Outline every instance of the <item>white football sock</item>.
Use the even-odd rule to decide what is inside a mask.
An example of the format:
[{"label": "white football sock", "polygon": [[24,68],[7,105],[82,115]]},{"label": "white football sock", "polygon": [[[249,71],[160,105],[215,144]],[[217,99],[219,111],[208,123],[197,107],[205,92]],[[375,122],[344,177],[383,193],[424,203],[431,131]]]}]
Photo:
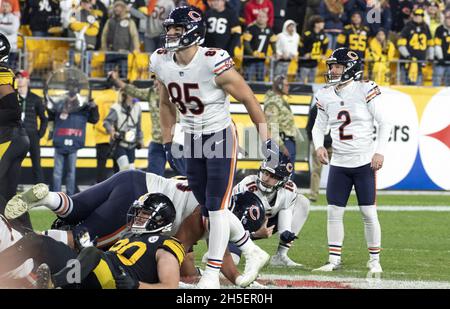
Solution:
[{"label": "white football sock", "polygon": [[297,194],[297,198],[295,206],[293,210],[293,217],[290,230],[291,230],[297,237],[304,225],[307,219],[309,214],[309,210],[310,202],[305,196],[301,194]]},{"label": "white football sock", "polygon": [[327,225],[327,232],[329,251],[329,262],[336,264],[340,263],[343,243],[344,239],[344,228],[343,219],[345,207],[340,207],[333,205],[328,205],[327,218],[328,216]]},{"label": "white football sock", "polygon": [[235,243],[236,245],[241,251],[246,252],[255,246],[252,240],[250,239],[249,234],[244,228],[241,222],[231,211],[227,209],[226,211],[228,215],[230,228],[230,241]]},{"label": "white football sock", "polygon": [[120,171],[126,170],[130,169],[130,164],[127,156],[126,155],[122,155],[116,160]]},{"label": "white football sock", "polygon": [[374,259],[379,260],[379,254],[381,250],[381,229],[377,214],[376,205],[371,205],[369,206],[360,206],[360,210],[363,217],[364,225],[365,236],[369,253],[370,259]]},{"label": "white football sock", "polygon": [[223,259],[224,254],[227,247],[230,235],[230,226],[227,212],[228,208],[224,210],[208,211],[209,215],[210,229],[209,233],[208,254],[208,261],[206,269],[208,272],[212,271],[218,274],[222,265]]},{"label": "white football sock", "polygon": [[46,207],[53,211],[57,215],[60,217],[67,217],[71,212],[73,208],[73,202],[72,198],[63,192],[49,192],[49,194],[43,199],[37,203]]}]

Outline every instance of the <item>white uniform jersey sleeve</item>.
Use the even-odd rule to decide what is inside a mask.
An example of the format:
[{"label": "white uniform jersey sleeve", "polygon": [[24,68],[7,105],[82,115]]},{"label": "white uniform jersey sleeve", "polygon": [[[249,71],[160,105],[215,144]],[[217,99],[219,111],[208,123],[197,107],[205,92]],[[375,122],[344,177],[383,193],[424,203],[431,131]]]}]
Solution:
[{"label": "white uniform jersey sleeve", "polygon": [[[209,50],[205,52],[205,59],[206,59],[209,65],[210,69],[214,74],[216,76],[218,76],[224,72],[230,69],[234,66],[234,62],[233,60],[227,51],[220,49],[209,49]],[[210,56],[206,56],[207,55],[212,55]]]},{"label": "white uniform jersey sleeve", "polygon": [[[6,219],[0,216],[0,252],[4,251],[7,248],[11,246],[21,239],[22,235],[17,231],[10,226]],[[34,264],[32,259],[28,259],[21,265],[15,269],[1,276],[7,278],[19,279],[27,277],[33,269]],[[2,261],[3,264],[5,261]]]},{"label": "white uniform jersey sleeve", "polygon": [[366,98],[368,106],[369,111],[379,126],[377,140],[377,147],[375,151],[376,153],[384,155],[385,151],[390,135],[392,127],[391,118],[390,120],[389,114],[385,108],[383,103],[383,95],[381,91],[376,83],[371,81],[372,82],[365,83],[365,86],[367,94]]},{"label": "white uniform jersey sleeve", "polygon": [[172,229],[168,234],[170,236],[175,235],[181,224],[195,209],[199,205],[187,183],[187,180],[172,179],[168,179],[151,173],[147,173],[147,189],[149,193],[161,193],[170,198],[176,208],[176,217],[173,224]]},{"label": "white uniform jersey sleeve", "polygon": [[324,136],[325,136],[328,124],[328,115],[325,110],[324,105],[324,103],[319,99],[320,95],[320,91],[314,98],[314,101],[317,107],[317,115],[312,131],[313,143],[316,150],[319,148],[324,146]]},{"label": "white uniform jersey sleeve", "polygon": [[266,212],[266,216],[270,217],[274,217],[280,210],[289,208],[295,204],[297,187],[292,181],[288,181],[283,188],[279,189],[276,196],[276,199],[272,206],[270,204],[267,196],[260,191],[256,183],[257,177],[256,175],[249,175],[236,185],[233,190],[233,194],[242,193],[240,192],[249,191],[257,195],[261,200],[264,206]]},{"label": "white uniform jersey sleeve", "polygon": [[[352,168],[362,166],[370,162],[374,152],[374,129],[376,117],[383,121],[381,115],[374,106],[381,97],[381,92],[378,86],[374,82],[358,81],[353,81],[338,91],[333,87],[327,87],[320,90],[317,95],[318,104],[318,116],[313,131],[313,137],[316,149],[320,146],[322,134],[326,120],[331,131],[333,154],[330,164],[336,166]],[[387,125],[383,130],[382,140],[385,141],[389,130]],[[380,145],[382,152],[385,143],[381,142]]]},{"label": "white uniform jersey sleeve", "polygon": [[175,54],[164,49],[159,49],[152,54],[151,59],[150,69],[165,86],[169,94],[172,103],[176,105],[180,113],[180,124],[185,132],[195,134],[208,134],[217,132],[223,130],[231,124],[231,115],[229,109],[229,96],[223,89],[216,84],[215,78],[219,75],[233,67],[234,64],[232,59],[227,52],[221,49],[212,49],[199,46],[197,51],[190,63],[184,66],[179,65],[174,59]]}]

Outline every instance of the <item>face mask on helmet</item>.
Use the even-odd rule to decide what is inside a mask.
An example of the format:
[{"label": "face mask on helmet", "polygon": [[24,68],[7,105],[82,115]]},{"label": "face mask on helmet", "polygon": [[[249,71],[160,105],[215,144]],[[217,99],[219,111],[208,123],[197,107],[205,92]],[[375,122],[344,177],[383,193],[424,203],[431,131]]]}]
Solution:
[{"label": "face mask on helmet", "polygon": [[285,154],[281,154],[278,161],[274,162],[269,158],[263,161],[259,170],[257,180],[257,185],[260,190],[264,193],[270,194],[276,191],[284,186],[284,185],[289,179],[293,171],[293,165],[290,160]]},{"label": "face mask on helmet", "polygon": [[163,23],[166,33],[163,38],[165,49],[172,51],[174,51],[196,45],[201,45],[204,40],[206,29],[201,11],[193,7],[177,7],[169,15],[169,16]]},{"label": "face mask on helmet", "polygon": [[362,78],[361,63],[359,57],[355,52],[350,50],[346,48],[338,48],[333,52],[331,56],[326,62],[328,69],[327,73],[325,75],[326,83],[330,85],[341,85],[346,83],[352,80],[359,80]]},{"label": "face mask on helmet", "polygon": [[128,211],[127,218],[127,223],[132,233],[138,234],[149,233],[164,233],[169,231],[172,229],[172,225],[176,215],[176,212],[173,204],[167,196],[158,193],[154,194],[147,193],[139,198],[139,200],[135,201]]},{"label": "face mask on helmet", "polygon": [[[257,185],[260,190],[265,193],[272,193],[282,187],[287,181],[287,179],[282,178],[275,175],[273,170],[271,171],[266,168],[265,169],[261,168],[258,172]],[[274,182],[275,183],[270,183],[270,182]]]}]

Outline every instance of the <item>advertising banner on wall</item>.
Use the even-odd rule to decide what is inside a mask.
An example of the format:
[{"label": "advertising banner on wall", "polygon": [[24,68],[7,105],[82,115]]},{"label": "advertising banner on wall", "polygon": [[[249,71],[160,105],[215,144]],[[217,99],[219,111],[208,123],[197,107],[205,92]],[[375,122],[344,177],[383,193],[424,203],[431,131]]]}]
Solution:
[{"label": "advertising banner on wall", "polygon": [[391,87],[382,89],[384,96],[383,104],[393,123],[393,127],[385,158],[384,166],[377,174],[377,185],[379,189],[406,190],[450,190],[450,88]]}]

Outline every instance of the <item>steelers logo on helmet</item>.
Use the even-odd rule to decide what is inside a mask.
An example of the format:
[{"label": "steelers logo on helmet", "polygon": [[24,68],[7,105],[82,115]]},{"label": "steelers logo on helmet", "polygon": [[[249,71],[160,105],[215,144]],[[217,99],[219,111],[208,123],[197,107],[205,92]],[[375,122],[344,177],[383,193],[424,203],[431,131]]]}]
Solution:
[{"label": "steelers logo on helmet", "polygon": [[180,6],[171,11],[168,17],[163,23],[166,33],[163,38],[165,44],[164,46],[167,50],[174,51],[196,45],[200,45],[203,43],[206,32],[206,27],[201,10],[195,7],[189,6]]},{"label": "steelers logo on helmet", "polygon": [[176,216],[176,210],[171,200],[166,195],[159,193],[148,193],[143,195],[133,203],[128,212],[127,217],[127,224],[132,233],[138,234],[149,233],[162,233],[170,231]]},{"label": "steelers logo on helmet", "polygon": [[[340,85],[344,84],[353,80],[361,80],[363,73],[362,71],[361,60],[357,54],[357,53],[345,47],[335,49],[329,59],[326,62],[328,69],[327,73],[325,75],[326,82],[330,85]],[[342,72],[339,72],[339,69],[342,69]]]}]

